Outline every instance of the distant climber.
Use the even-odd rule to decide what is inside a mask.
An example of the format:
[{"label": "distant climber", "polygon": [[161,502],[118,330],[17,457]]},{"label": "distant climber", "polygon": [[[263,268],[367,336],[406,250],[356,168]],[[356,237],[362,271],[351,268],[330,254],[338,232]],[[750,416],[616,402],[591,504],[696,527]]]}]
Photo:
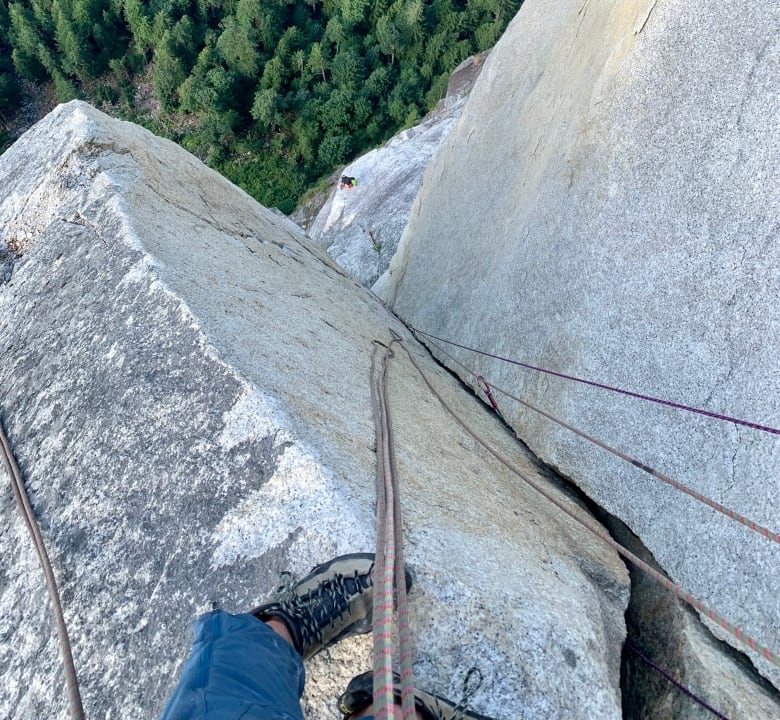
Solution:
[{"label": "distant climber", "polygon": [[358,183],[357,179],[353,177],[342,174],[339,186],[340,189],[351,189],[355,187]]},{"label": "distant climber", "polygon": [[[179,681],[160,720],[222,720],[236,717],[245,720],[303,720],[300,704],[305,678],[303,661],[345,637],[370,631],[373,587],[374,554],[361,553],[341,556],[316,567],[301,581],[279,590],[269,602],[247,613],[235,615],[219,610],[204,614],[193,623],[194,641],[191,653],[183,667]],[[373,701],[373,674],[369,671],[353,678],[337,702],[344,720],[370,718]],[[491,720],[436,695],[415,689],[416,720]],[[401,691],[397,676],[394,686],[395,703],[400,703]]]}]

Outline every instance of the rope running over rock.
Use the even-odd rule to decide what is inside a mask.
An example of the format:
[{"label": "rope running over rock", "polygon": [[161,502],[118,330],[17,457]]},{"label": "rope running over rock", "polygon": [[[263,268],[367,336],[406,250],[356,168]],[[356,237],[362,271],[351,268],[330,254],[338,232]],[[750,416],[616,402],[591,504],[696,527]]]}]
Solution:
[{"label": "rope running over rock", "polygon": [[4,463],[9,476],[14,494],[31,536],[41,564],[54,611],[65,674],[71,716],[73,720],[84,720],[85,716],[69,638],[55,576],[46,549],[45,544],[28,497],[21,475],[3,425],[0,419],[0,443],[2,447]]},{"label": "rope running over rock", "polygon": [[640,658],[640,660],[660,674],[669,682],[690,698],[716,716],[720,720],[729,720],[729,718],[721,713],[700,697],[679,682],[669,673],[647,657],[631,643],[627,641],[626,645],[630,650]]},{"label": "rope running over rock", "polygon": [[377,504],[377,539],[373,602],[374,642],[374,674],[373,678],[374,716],[378,720],[386,720],[396,717],[394,699],[393,662],[393,605],[394,587],[397,600],[398,618],[398,637],[403,720],[415,720],[414,683],[412,668],[411,637],[406,590],[401,521],[400,498],[392,429],[392,420],[387,399],[388,360],[394,356],[391,347],[402,339],[391,329],[393,339],[388,346],[375,340],[371,366],[372,401],[376,431],[377,475],[376,482]]},{"label": "rope running over rock", "polygon": [[580,513],[567,506],[536,482],[522,473],[508,460],[472,430],[450,407],[430,382],[426,375],[405,345],[401,346],[429,389],[443,407],[463,429],[502,464],[549,501],[593,534],[615,549],[619,554],[628,560],[682,600],[706,616],[745,645],[761,655],[766,660],[780,668],[780,657],[709,607],[700,599],[649,565],[613,539],[605,530],[595,525],[593,519],[581,517]]},{"label": "rope running over rock", "polygon": [[632,391],[544,368],[518,361],[464,345],[442,338],[410,326],[411,331],[424,336],[474,353],[505,362],[527,369],[543,373],[564,379],[628,396],[720,420],[776,435],[780,435],[780,429],[714,412]]},{"label": "rope running over rock", "polygon": [[481,375],[476,375],[473,370],[435,343],[430,343],[445,356],[475,378],[476,384],[487,397],[491,405],[501,418],[506,421],[499,409],[491,390],[495,390],[533,411],[645,472],[717,511],[757,533],[766,539],[780,544],[780,534],[748,518],[660,472],[600,440],[535,406],[494,384],[490,383]]}]

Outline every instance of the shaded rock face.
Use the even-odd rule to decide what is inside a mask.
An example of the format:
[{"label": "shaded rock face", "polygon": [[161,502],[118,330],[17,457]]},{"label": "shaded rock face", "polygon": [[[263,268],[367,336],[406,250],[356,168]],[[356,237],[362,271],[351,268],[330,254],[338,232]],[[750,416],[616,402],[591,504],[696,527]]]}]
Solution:
[{"label": "shaded rock face", "polygon": [[[372,342],[397,331],[444,399],[488,442],[567,504],[577,505],[545,476],[498,422],[423,350],[379,302],[279,218],[171,143],[75,102],[59,107],[0,158],[0,245],[8,278],[0,286],[1,410],[58,575],[88,717],[153,718],[160,713],[190,646],[189,622],[214,603],[236,612],[266,599],[285,568],[299,575],[335,554],[373,549],[375,452],[369,378]],[[486,680],[472,707],[498,718],[620,718],[619,664],[629,577],[616,555],[554,509],[485,451],[437,402],[401,350],[390,366],[389,392],[402,486],[406,555],[416,582],[410,597],[418,684],[458,698],[466,671],[477,664]],[[0,494],[0,717],[18,719],[60,717],[66,709],[56,637],[37,559],[3,473]],[[370,667],[370,637],[351,639],[307,662],[308,688],[303,704],[308,718],[338,718],[333,700],[352,676]]]},{"label": "shaded rock face", "polygon": [[[444,338],[557,371],[777,426],[780,418],[780,362],[775,340],[780,322],[780,225],[780,130],[777,119],[780,48],[780,9],[775,2],[733,6],[695,0],[567,3],[527,0],[484,66],[459,123],[430,164],[398,252],[380,293],[408,323]],[[630,526],[672,577],[775,652],[780,651],[779,547],[505,398],[499,397],[504,414],[535,453],[578,483],[588,495]],[[504,388],[771,529],[780,531],[780,499],[774,479],[779,469],[776,437],[533,373],[449,347],[456,358]],[[778,669],[751,652],[750,657],[765,677],[780,685]]]},{"label": "shaded rock face", "polygon": [[314,242],[324,248],[335,261],[363,285],[370,287],[388,268],[409,218],[409,211],[422,183],[425,169],[433,154],[445,139],[460,117],[465,99],[487,56],[487,52],[468,59],[453,72],[447,96],[423,122],[398,134],[384,145],[365,154],[344,168],[343,174],[358,179],[358,185],[353,188],[335,188],[307,232]]}]

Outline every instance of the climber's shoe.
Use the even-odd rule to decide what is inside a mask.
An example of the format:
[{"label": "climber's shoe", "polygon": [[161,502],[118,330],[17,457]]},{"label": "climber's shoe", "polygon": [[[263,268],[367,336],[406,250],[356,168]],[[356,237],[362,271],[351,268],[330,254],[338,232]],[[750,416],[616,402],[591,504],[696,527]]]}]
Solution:
[{"label": "climber's shoe", "polygon": [[[455,703],[440,696],[417,689],[414,692],[416,709],[425,720],[493,720],[488,717],[467,709],[466,705],[467,699],[478,689],[479,684],[469,692],[465,687],[469,685],[470,677],[474,671],[470,671],[464,684],[464,697],[459,703]],[[373,702],[373,671],[368,671],[352,679],[338,701],[338,709],[342,714],[344,720],[348,720],[370,706]],[[401,705],[401,688],[399,676],[394,672],[394,698],[396,704]]]},{"label": "climber's shoe", "polygon": [[263,622],[273,617],[283,620],[293,640],[295,648],[305,660],[346,637],[371,631],[372,612],[374,553],[358,553],[341,556],[316,567],[303,579],[279,588],[275,597],[265,604],[250,612]]}]

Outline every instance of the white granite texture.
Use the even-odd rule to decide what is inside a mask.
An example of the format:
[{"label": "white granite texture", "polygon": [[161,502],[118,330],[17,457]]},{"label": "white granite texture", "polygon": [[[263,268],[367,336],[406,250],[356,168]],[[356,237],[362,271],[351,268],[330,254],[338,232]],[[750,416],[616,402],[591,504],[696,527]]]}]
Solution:
[{"label": "white granite texture", "polygon": [[[714,3],[704,0],[556,1],[527,0],[484,66],[458,124],[429,165],[408,226],[388,274],[374,287],[408,323],[443,337],[527,363],[769,425],[780,427],[780,354],[778,350],[780,279],[780,4],[772,2]],[[777,654],[780,650],[780,547],[506,398],[499,397],[505,416],[535,453],[575,481],[592,499],[630,525],[670,576]],[[776,532],[780,531],[779,437],[613,394],[456,350],[455,356],[508,390]],[[760,672],[780,687],[780,669],[749,651]]]},{"label": "white granite texture", "polygon": [[[58,107],[0,158],[0,243],[6,268],[0,288],[0,407],[59,578],[88,718],[152,718],[158,716],[189,648],[191,619],[215,602],[229,610],[248,609],[267,597],[286,568],[298,574],[336,554],[373,549],[375,452],[369,381],[371,344],[396,329],[453,407],[491,443],[566,501],[499,422],[417,345],[403,326],[370,294],[279,218],[175,145],[129,123],[115,121],[80,102]],[[472,707],[497,718],[620,718],[619,661],[628,591],[626,568],[612,551],[588,535],[494,460],[445,413],[399,352],[390,370],[390,394],[402,487],[406,552],[415,581],[411,601],[418,683],[448,696],[458,696],[466,670],[476,663],[486,679]],[[0,716],[13,720],[65,717],[65,693],[51,614],[38,562],[4,474],[0,495]],[[370,667],[368,635],[341,644],[307,663],[308,690],[303,703],[308,719],[338,718],[334,700],[351,676]]]}]

